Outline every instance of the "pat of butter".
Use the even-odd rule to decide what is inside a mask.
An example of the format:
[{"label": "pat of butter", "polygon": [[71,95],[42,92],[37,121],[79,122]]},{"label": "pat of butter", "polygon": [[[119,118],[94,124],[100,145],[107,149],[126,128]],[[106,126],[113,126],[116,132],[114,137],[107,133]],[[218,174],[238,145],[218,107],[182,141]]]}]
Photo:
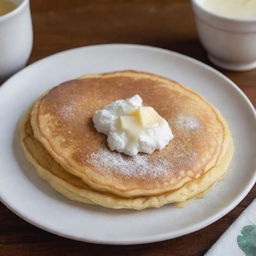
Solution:
[{"label": "pat of butter", "polygon": [[131,135],[132,136],[136,138],[139,135],[141,127],[137,117],[135,116],[120,116],[119,121],[120,119],[120,128],[124,131]]},{"label": "pat of butter", "polygon": [[135,138],[139,137],[141,131],[147,127],[158,126],[162,119],[156,111],[151,107],[140,107],[130,115],[122,116],[119,117],[120,126],[121,130],[125,131],[133,137]]},{"label": "pat of butter", "polygon": [[137,117],[139,121],[141,126],[144,127],[152,125],[156,125],[160,123],[161,119],[160,115],[154,110],[154,108],[146,106],[147,107],[141,107],[136,110],[133,114],[133,115]]}]

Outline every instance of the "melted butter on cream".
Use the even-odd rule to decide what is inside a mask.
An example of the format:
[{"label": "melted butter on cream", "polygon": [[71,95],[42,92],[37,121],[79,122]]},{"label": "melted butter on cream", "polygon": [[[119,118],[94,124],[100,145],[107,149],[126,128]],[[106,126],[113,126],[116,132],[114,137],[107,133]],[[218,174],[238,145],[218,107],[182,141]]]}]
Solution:
[{"label": "melted butter on cream", "polygon": [[110,149],[132,156],[134,156],[140,152],[151,154],[156,150],[162,150],[174,137],[167,121],[163,118],[152,108],[143,106],[141,97],[137,94],[132,97],[124,100],[117,100],[106,106],[102,109],[95,112],[93,119],[94,125],[97,131],[108,136],[108,145]]}]

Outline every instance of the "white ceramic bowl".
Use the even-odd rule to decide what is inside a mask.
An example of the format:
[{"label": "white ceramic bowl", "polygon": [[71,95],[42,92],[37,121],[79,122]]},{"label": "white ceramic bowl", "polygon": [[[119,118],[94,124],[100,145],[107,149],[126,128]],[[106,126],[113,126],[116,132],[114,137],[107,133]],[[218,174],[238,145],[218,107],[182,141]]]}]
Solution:
[{"label": "white ceramic bowl", "polygon": [[210,60],[216,65],[228,70],[241,71],[250,70],[256,68],[256,18],[240,19],[242,18],[232,18],[219,15],[208,10],[202,5],[202,0],[192,0],[192,4],[196,19],[196,23],[199,37],[208,54]]}]

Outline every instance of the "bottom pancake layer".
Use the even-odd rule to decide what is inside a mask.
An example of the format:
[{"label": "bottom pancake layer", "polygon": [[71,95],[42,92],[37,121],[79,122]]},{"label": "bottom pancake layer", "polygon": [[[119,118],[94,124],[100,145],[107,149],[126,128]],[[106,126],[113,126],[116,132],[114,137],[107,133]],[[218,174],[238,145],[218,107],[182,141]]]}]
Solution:
[{"label": "bottom pancake layer", "polygon": [[38,140],[34,137],[32,127],[30,121],[30,115],[28,115],[22,120],[20,128],[22,145],[27,158],[36,169],[40,177],[44,179],[56,190],[68,198],[77,201],[89,204],[95,204],[110,208],[120,209],[121,208],[126,208],[140,210],[151,207],[160,207],[169,203],[180,203],[200,196],[203,192],[207,191],[218,181],[222,179],[230,164],[233,153],[233,142],[229,133],[230,145],[219,165],[211,169],[199,178],[189,182],[177,190],[170,191],[156,196],[145,196],[133,198],[127,198],[114,195],[110,193],[96,191],[90,187],[79,178],[69,173],[59,164],[53,158]]}]

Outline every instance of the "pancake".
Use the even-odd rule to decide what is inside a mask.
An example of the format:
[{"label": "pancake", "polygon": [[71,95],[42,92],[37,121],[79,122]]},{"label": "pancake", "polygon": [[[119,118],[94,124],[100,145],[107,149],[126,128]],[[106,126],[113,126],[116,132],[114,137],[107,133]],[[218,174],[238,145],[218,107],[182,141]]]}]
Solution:
[{"label": "pancake", "polygon": [[[34,136],[60,165],[69,173],[83,180],[83,182],[96,191],[107,192],[122,197],[157,196],[170,191],[177,190],[189,182],[195,182],[211,170],[221,165],[223,160],[230,150],[230,133],[226,123],[219,112],[203,98],[193,91],[186,88],[174,81],[148,73],[132,71],[120,71],[103,74],[92,74],[83,78],[66,82],[52,89],[39,99],[34,106],[32,111],[31,120]],[[135,157],[129,157],[119,153],[109,151],[106,141],[106,136],[98,133],[93,126],[92,117],[96,110],[100,109],[115,100],[128,98],[138,93],[142,98],[145,105],[152,106],[170,125],[174,134],[174,138],[165,148],[150,155],[139,154]]]},{"label": "pancake", "polygon": [[28,114],[23,119],[20,126],[21,142],[23,148],[26,156],[36,169],[39,175],[44,179],[56,190],[69,199],[88,204],[95,204],[110,208],[121,209],[119,208],[124,208],[140,210],[150,207],[159,207],[169,203],[178,203],[185,202],[193,198],[200,197],[212,187],[218,180],[222,179],[230,163],[233,153],[233,147],[231,137],[229,137],[229,141],[230,145],[229,149],[225,154],[219,165],[213,168],[199,178],[195,180],[188,182],[184,186],[177,190],[167,192],[157,196],[145,196],[130,198],[121,197],[110,193],[97,191],[90,187],[78,177],[69,173],[58,163],[54,159],[39,141],[34,136],[33,130],[31,125],[30,114]]}]

